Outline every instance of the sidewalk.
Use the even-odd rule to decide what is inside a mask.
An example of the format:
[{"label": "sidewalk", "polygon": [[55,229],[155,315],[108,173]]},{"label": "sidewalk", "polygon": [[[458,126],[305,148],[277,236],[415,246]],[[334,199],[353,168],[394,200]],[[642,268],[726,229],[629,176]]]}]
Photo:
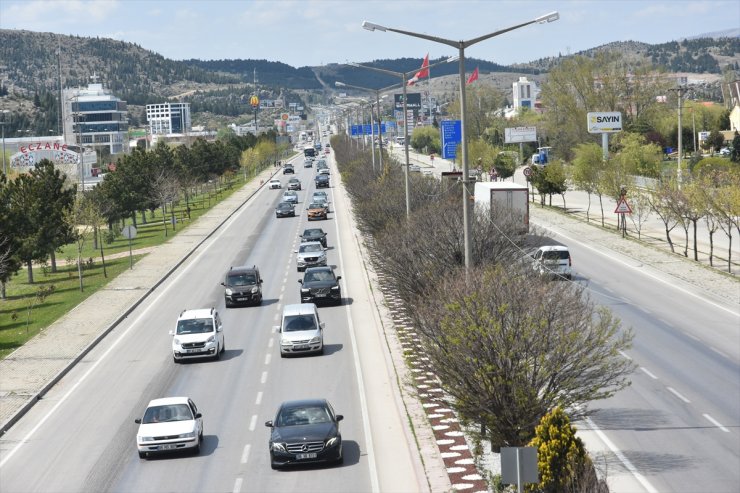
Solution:
[{"label": "sidewalk", "polygon": [[[666,239],[664,225],[653,212],[642,227],[640,236],[643,243],[660,249],[672,255],[686,260],[693,259],[692,239],[689,239],[689,258],[683,257],[683,246],[686,238],[682,227],[678,225],[671,231],[671,238],[674,244],[675,254],[671,253]],[[588,197],[586,193],[578,190],[568,190],[565,196],[565,205],[561,196],[554,196],[552,200],[553,207],[560,207],[562,211],[577,218],[582,222],[586,222],[586,211],[588,204]],[[409,150],[409,162],[421,167],[422,172],[431,172],[437,176],[443,171],[452,171],[452,163],[438,157],[432,161],[429,156]],[[714,269],[727,272],[728,237],[719,229],[714,235]],[[603,201],[606,229],[615,239],[621,237],[616,230],[616,203],[612,198],[604,197]],[[708,235],[703,219],[698,224],[698,238],[699,264],[709,267],[708,253],[710,248]],[[591,195],[590,222],[593,227],[601,227],[601,214],[597,196]],[[733,237],[732,248],[732,274],[740,276],[740,241]],[[514,176],[514,182],[523,185],[527,183],[523,173],[524,167],[519,167]],[[638,235],[628,215],[627,226],[628,236],[636,240]],[[394,146],[393,153],[397,160],[403,162],[403,146]],[[535,203],[530,202],[530,209],[542,210],[539,206],[539,196],[535,196]],[[689,234],[690,238],[692,234],[691,228]],[[546,198],[548,204],[550,198]]]},{"label": "sidewalk", "polygon": [[[137,262],[133,269],[125,272],[114,279],[106,286],[75,307],[62,317],[0,362],[0,435],[4,433],[104,337],[114,328],[175,270],[261,187],[260,182],[266,183],[277,170],[268,168],[250,182],[189,225],[187,234],[178,234],[162,245],[137,251],[134,253],[150,253]],[[127,250],[119,255],[129,256]],[[99,306],[105,306],[107,310],[100,310]]]}]

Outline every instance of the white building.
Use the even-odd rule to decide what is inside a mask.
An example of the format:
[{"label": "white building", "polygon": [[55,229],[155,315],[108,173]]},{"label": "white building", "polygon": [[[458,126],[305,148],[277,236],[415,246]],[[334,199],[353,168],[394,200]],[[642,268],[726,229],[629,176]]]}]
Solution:
[{"label": "white building", "polygon": [[540,94],[539,86],[536,81],[529,81],[526,76],[524,77],[519,77],[519,81],[513,82],[513,103],[514,109],[518,111],[522,108],[528,108],[534,110]]},{"label": "white building", "polygon": [[[107,149],[109,153],[113,155],[125,152],[128,132],[127,104],[113,95],[99,83],[92,83],[85,88],[65,89],[63,93],[64,129],[64,141],[84,146],[89,146],[97,150]],[[92,80],[97,80],[98,76],[92,76]]]},{"label": "white building", "polygon": [[171,103],[167,103],[146,105],[146,118],[151,130],[152,135],[185,134],[192,131],[191,124],[191,116],[189,103]]}]

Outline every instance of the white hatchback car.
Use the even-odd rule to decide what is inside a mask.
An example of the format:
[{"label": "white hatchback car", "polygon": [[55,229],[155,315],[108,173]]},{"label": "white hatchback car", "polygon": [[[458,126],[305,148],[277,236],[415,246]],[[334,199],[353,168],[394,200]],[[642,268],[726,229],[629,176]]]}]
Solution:
[{"label": "white hatchback car", "polygon": [[225,350],[225,341],[222,323],[218,313],[214,308],[206,309],[185,310],[179,314],[175,330],[169,332],[173,337],[172,344],[173,358],[176,364],[186,359],[203,358],[209,358],[218,359]]},{"label": "white hatchback car", "polygon": [[277,179],[271,179],[269,183],[269,189],[281,189],[282,187],[281,181]]},{"label": "white hatchback car", "polygon": [[314,353],[323,354],[323,330],[325,325],[320,320],[316,305],[312,303],[286,305],[283,309],[281,325],[274,328],[280,333],[280,353],[281,357],[298,354]]},{"label": "white hatchback car", "polygon": [[134,420],[139,426],[136,437],[137,450],[140,458],[145,458],[150,454],[177,451],[191,450],[198,455],[203,439],[203,420],[201,414],[191,399],[187,397],[170,397],[151,400],[142,418]]}]

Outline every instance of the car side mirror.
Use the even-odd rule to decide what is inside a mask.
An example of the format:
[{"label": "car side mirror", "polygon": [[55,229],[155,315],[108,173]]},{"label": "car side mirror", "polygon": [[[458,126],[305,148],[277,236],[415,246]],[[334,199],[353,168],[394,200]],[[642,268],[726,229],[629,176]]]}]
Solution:
[{"label": "car side mirror", "polygon": [[221,282],[220,285],[225,286],[225,283],[223,282]]},{"label": "car side mirror", "polygon": [[300,278],[297,282],[300,284],[304,283],[303,282],[302,278],[301,280]]},{"label": "car side mirror", "polygon": [[221,332],[223,329],[222,325],[220,325],[216,328],[216,332]]},{"label": "car side mirror", "polygon": [[259,283],[262,284],[264,282],[263,279],[259,279]]},{"label": "car side mirror", "polygon": [[329,249],[325,247],[324,248],[323,246],[323,251],[325,251]]},{"label": "car side mirror", "polygon": [[273,326],[273,331],[278,332],[280,332],[280,326]]},{"label": "car side mirror", "polygon": [[202,413],[198,412],[199,413],[196,413],[194,417],[195,417],[195,419],[203,418],[202,417]]},{"label": "car side mirror", "polygon": [[142,423],[142,419],[138,418],[134,420],[136,422],[134,423],[140,424]]},{"label": "car side mirror", "polygon": [[174,336],[175,334],[173,330],[170,330],[169,333],[169,335]]},{"label": "car side mirror", "polygon": [[320,328],[323,329],[325,328],[325,322],[320,322],[319,325]]},{"label": "car side mirror", "polygon": [[265,426],[268,427],[272,428],[273,426],[273,421],[271,420],[265,422]]},{"label": "car side mirror", "polygon": [[342,276],[337,276],[336,279],[338,281],[342,279]]},{"label": "car side mirror", "polygon": [[343,420],[344,419],[343,415],[339,415],[339,414],[334,417],[336,417],[336,421],[338,422]]},{"label": "car side mirror", "polygon": [[294,250],[293,253],[298,253],[298,250]]}]

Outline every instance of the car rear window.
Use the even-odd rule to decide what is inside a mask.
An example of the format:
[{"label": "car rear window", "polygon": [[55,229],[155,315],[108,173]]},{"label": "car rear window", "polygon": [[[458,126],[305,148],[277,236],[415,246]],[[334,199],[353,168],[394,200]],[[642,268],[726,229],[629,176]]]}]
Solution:
[{"label": "car rear window", "polygon": [[569,251],[553,250],[543,252],[542,258],[545,260],[557,260],[561,259],[566,260],[570,258]]}]

